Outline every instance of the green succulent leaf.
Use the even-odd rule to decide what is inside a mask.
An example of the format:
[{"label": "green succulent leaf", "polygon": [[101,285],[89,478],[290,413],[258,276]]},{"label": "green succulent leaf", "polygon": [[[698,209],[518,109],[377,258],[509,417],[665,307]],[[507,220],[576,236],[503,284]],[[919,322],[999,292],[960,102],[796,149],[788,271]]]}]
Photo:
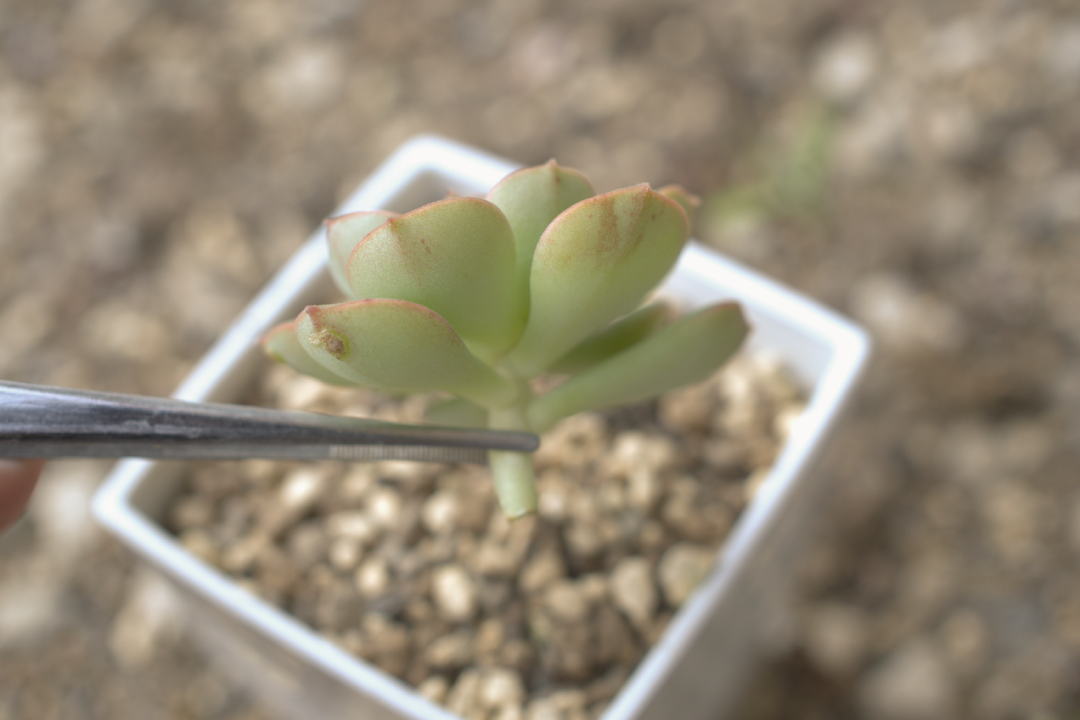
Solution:
[{"label": "green succulent leaf", "polygon": [[276,361],[289,366],[295,370],[329,384],[341,386],[354,386],[358,384],[338,375],[314,360],[301,346],[296,335],[294,322],[287,322],[272,328],[262,340],[262,346],[267,355]]},{"label": "green succulent leaf", "polygon": [[704,380],[717,369],[738,349],[749,329],[738,304],[728,302],[712,306],[685,317],[662,329],[640,343],[576,376],[545,394],[534,399],[528,411],[529,424],[537,432],[544,432],[561,419],[580,412],[639,402],[675,388]]},{"label": "green succulent leaf", "polygon": [[488,410],[464,398],[451,398],[434,403],[428,407],[425,413],[425,421],[437,425],[457,427],[486,427],[488,423]]},{"label": "green succulent leaf", "polygon": [[589,181],[577,170],[560,167],[552,160],[543,165],[522,169],[510,174],[493,187],[486,198],[499,208],[507,218],[513,231],[517,259],[516,284],[518,291],[517,301],[523,308],[528,306],[529,278],[535,248],[543,232],[556,217],[571,206],[596,194]]},{"label": "green succulent leaf", "polygon": [[365,236],[387,220],[396,216],[396,214],[384,211],[363,211],[349,214],[325,220],[328,250],[328,267],[333,280],[340,290],[351,299],[355,297],[348,283],[347,268],[348,259],[354,248]]},{"label": "green succulent leaf", "polygon": [[381,298],[321,306],[308,306],[296,320],[296,335],[301,346],[319,363],[339,375],[362,385],[389,391],[447,391],[486,406],[499,406],[512,402],[517,395],[517,387],[473,356],[450,324],[434,310],[408,301]]},{"label": "green succulent leaf", "polygon": [[670,310],[664,303],[653,303],[638,310],[613,323],[584,341],[553,365],[549,371],[558,374],[577,374],[605,359],[614,355],[640,341],[661,326],[669,318]]},{"label": "green succulent leaf", "polygon": [[685,214],[677,203],[651,190],[647,183],[601,195],[579,202],[558,216],[543,233],[535,251],[530,277],[530,314],[522,338],[507,357],[507,365],[521,377],[535,377],[587,337],[612,320],[633,310],[674,265],[689,233]]},{"label": "green succulent leaf", "polygon": [[353,249],[347,264],[348,283],[357,299],[388,298],[407,301],[425,306],[442,316],[466,342],[486,356],[496,355],[508,349],[518,338],[524,324],[524,310],[514,303],[515,250],[512,231],[507,220],[495,205],[477,198],[455,197],[436,202],[389,220],[365,236]]},{"label": "green succulent leaf", "polygon": [[687,191],[680,185],[668,185],[658,190],[657,192],[673,200],[680,205],[686,215],[689,227],[689,235],[693,236],[697,211],[701,205],[701,199],[697,196],[692,194]]}]

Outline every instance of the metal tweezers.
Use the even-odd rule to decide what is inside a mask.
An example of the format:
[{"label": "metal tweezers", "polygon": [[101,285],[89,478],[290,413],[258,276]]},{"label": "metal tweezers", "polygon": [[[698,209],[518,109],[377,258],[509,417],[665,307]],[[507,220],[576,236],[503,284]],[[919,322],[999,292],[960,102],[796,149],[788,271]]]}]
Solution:
[{"label": "metal tweezers", "polygon": [[51,458],[111,458],[128,457],[193,460],[223,460],[250,459],[371,461],[392,459],[417,461],[487,463],[487,449],[530,453],[539,446],[539,438],[532,433],[401,424],[308,412],[274,410],[252,406],[189,402],[180,400],[70,389],[0,381],[0,457]]}]

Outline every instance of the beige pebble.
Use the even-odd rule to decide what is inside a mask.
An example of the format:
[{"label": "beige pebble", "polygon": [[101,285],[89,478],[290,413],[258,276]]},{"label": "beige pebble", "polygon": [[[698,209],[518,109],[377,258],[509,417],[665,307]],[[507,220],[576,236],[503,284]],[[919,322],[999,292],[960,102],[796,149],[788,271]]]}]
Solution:
[{"label": "beige pebble", "polygon": [[511,550],[494,542],[482,541],[473,555],[471,565],[476,573],[485,577],[496,577],[507,578],[513,576],[518,566],[517,560]]},{"label": "beige pebble", "polygon": [[711,569],[714,553],[709,547],[687,543],[676,543],[664,553],[657,566],[657,578],[665,600],[671,607],[680,607]]},{"label": "beige pebble", "polygon": [[456,527],[456,522],[458,518],[459,500],[456,493],[448,490],[441,490],[434,493],[426,499],[422,507],[421,516],[423,525],[430,533],[438,535],[451,533]]},{"label": "beige pebble", "polygon": [[363,511],[354,510],[336,512],[327,516],[326,521],[327,533],[334,538],[346,538],[356,540],[368,546],[372,545],[376,540],[379,534],[379,529],[373,521]]},{"label": "beige pebble", "polygon": [[543,596],[544,606],[556,621],[571,623],[582,622],[587,619],[590,609],[589,599],[578,584],[568,578],[559,578],[548,585]]},{"label": "beige pebble", "polygon": [[437,670],[457,669],[468,665],[472,659],[473,633],[467,630],[458,630],[439,637],[429,644],[424,651],[424,658],[429,665]]},{"label": "beige pebble", "polygon": [[251,569],[262,549],[268,545],[270,541],[263,534],[253,534],[244,537],[237,541],[223,548],[221,555],[221,567],[228,572],[242,574]]},{"label": "beige pebble", "polygon": [[343,572],[348,572],[356,569],[363,555],[363,547],[358,540],[346,537],[339,537],[330,544],[327,555],[330,564],[335,568]]},{"label": "beige pebble", "polygon": [[180,544],[197,557],[207,562],[215,565],[220,562],[220,551],[217,543],[206,529],[198,528],[192,528],[183,532],[179,538]]},{"label": "beige pebble", "polygon": [[571,521],[565,528],[563,536],[569,553],[574,560],[586,561],[596,557],[604,550],[605,544],[604,538],[596,523]]},{"label": "beige pebble", "polygon": [[652,572],[649,562],[644,558],[637,556],[629,556],[619,561],[611,573],[609,584],[612,599],[615,604],[631,621],[637,627],[647,627],[653,619],[659,604],[659,597],[652,579]]},{"label": "beige pebble", "polygon": [[285,508],[295,515],[299,515],[308,511],[321,499],[326,490],[327,480],[324,472],[318,468],[305,466],[294,470],[284,478],[278,495],[279,501]]},{"label": "beige pebble", "polygon": [[357,569],[354,578],[355,586],[362,596],[369,598],[377,597],[383,594],[388,589],[390,582],[390,572],[386,560],[380,557],[371,557],[361,563]]},{"label": "beige pebble", "polygon": [[450,689],[450,685],[447,679],[440,675],[432,675],[421,682],[417,687],[417,692],[424,697],[434,703],[441,704],[445,702]]},{"label": "beige pebble", "polygon": [[714,535],[715,526],[704,513],[702,502],[698,495],[699,484],[692,477],[683,477],[676,482],[671,495],[665,500],[661,509],[661,519],[672,534],[700,542],[708,540]]},{"label": "beige pebble", "polygon": [[607,445],[606,427],[603,418],[593,413],[580,413],[562,421],[546,435],[543,442],[534,457],[538,466],[560,465],[570,468],[580,468],[592,462],[603,454]]},{"label": "beige pebble", "polygon": [[648,513],[652,511],[662,496],[663,491],[662,482],[656,471],[642,467],[631,469],[627,478],[627,500],[630,506],[644,511]]},{"label": "beige pebble", "polygon": [[675,463],[678,453],[673,441],[664,437],[651,436],[639,431],[623,431],[613,441],[611,452],[605,456],[604,465],[606,471],[616,475],[625,476],[637,469],[644,469],[656,472],[664,471]]},{"label": "beige pebble", "polygon": [[540,553],[530,560],[522,570],[520,574],[518,583],[521,590],[527,594],[532,594],[538,591],[556,579],[566,575],[566,568],[561,556],[556,550],[552,549]]},{"label": "beige pebble", "polygon": [[973,674],[983,667],[991,652],[991,633],[986,623],[978,613],[968,608],[959,608],[950,614],[940,628],[938,636],[941,642],[942,648],[951,666],[955,670],[968,675]]},{"label": "beige pebble", "polygon": [[566,479],[562,471],[556,467],[543,471],[537,481],[538,495],[538,514],[546,520],[556,523],[564,521],[570,515],[571,493],[570,482]]},{"label": "beige pebble", "polygon": [[295,526],[288,534],[285,541],[285,547],[290,557],[301,567],[308,568],[322,562],[326,558],[329,542],[323,523],[314,521],[308,521]]},{"label": "beige pebble", "polygon": [[804,630],[803,645],[810,660],[819,669],[830,676],[843,677],[856,671],[869,648],[870,636],[870,627],[864,611],[850,604],[835,602],[826,602],[811,609],[803,624]]},{"label": "beige pebble", "polygon": [[371,464],[367,463],[360,463],[351,466],[342,479],[338,488],[338,496],[345,502],[353,506],[359,505],[376,484],[375,474]]},{"label": "beige pebble", "polygon": [[483,673],[478,690],[478,701],[481,706],[487,709],[496,709],[514,706],[520,707],[525,700],[526,690],[520,674],[514,669],[497,667],[486,669]]},{"label": "beige pebble", "polygon": [[432,573],[432,596],[439,616],[448,622],[468,622],[474,618],[478,609],[477,588],[465,568],[457,564],[451,564],[437,567]]},{"label": "beige pebble", "polygon": [[677,432],[701,432],[707,429],[715,407],[716,397],[711,385],[704,383],[668,392],[661,396],[658,402],[658,417],[665,427]]},{"label": "beige pebble", "polygon": [[364,638],[363,649],[363,656],[390,674],[401,677],[407,670],[411,652],[412,641],[410,632],[406,626],[389,620],[379,615],[367,615],[361,625]]},{"label": "beige pebble", "polygon": [[189,495],[176,501],[171,508],[169,518],[172,525],[176,530],[181,531],[196,527],[204,527],[210,525],[213,521],[215,513],[214,503],[212,498],[202,495]]},{"label": "beige pebble", "polygon": [[955,716],[958,697],[955,683],[936,645],[927,639],[919,636],[912,638],[886,656],[860,679],[857,694],[858,705],[866,717],[893,720],[932,720]]},{"label": "beige pebble", "polygon": [[532,670],[536,659],[536,652],[534,646],[527,640],[520,638],[514,638],[506,642],[501,649],[499,655],[499,664],[516,669],[524,676],[528,676]]},{"label": "beige pebble", "polygon": [[370,493],[367,506],[368,516],[377,527],[384,529],[393,529],[400,523],[402,516],[402,499],[400,493],[388,487],[380,487]]},{"label": "beige pebble", "polygon": [[577,581],[577,585],[583,595],[589,603],[594,605],[608,600],[608,579],[606,575],[600,572],[589,573],[580,577]]},{"label": "beige pebble", "polygon": [[446,702],[447,709],[470,720],[483,711],[478,702],[478,693],[481,681],[481,672],[474,668],[468,668],[461,673],[448,694]]},{"label": "beige pebble", "polygon": [[496,657],[505,642],[505,626],[502,620],[495,618],[487,618],[480,622],[473,643],[472,651],[478,662],[484,663],[487,659]]},{"label": "beige pebble", "polygon": [[490,720],[525,720],[525,711],[523,707],[519,705],[506,705],[496,709],[490,716]]},{"label": "beige pebble", "polygon": [[632,666],[637,661],[641,654],[636,641],[634,632],[623,615],[609,604],[605,602],[597,608],[592,624],[595,631],[594,638],[595,642],[594,655],[598,664],[602,666],[614,663],[622,665]]}]

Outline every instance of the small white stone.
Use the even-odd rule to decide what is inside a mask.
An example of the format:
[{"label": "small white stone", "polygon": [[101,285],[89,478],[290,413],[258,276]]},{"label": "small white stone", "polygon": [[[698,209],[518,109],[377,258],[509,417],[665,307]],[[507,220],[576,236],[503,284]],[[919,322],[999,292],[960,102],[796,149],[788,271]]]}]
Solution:
[{"label": "small white stone", "polygon": [[466,630],[459,630],[439,637],[430,643],[424,651],[424,658],[429,665],[438,670],[462,668],[472,661],[472,651],[473,637],[472,633]]},{"label": "small white stone", "polygon": [[538,512],[541,517],[551,522],[558,523],[568,518],[571,499],[570,484],[559,469],[551,468],[544,471],[537,480],[538,498]]},{"label": "small white stone", "polygon": [[178,635],[182,628],[182,608],[173,588],[164,578],[152,572],[142,571],[137,574],[127,592],[124,604],[114,620],[109,635],[109,646],[113,656],[122,667],[131,668],[142,666],[150,659],[165,637]]},{"label": "small white stone", "polygon": [[864,676],[858,689],[858,699],[865,716],[871,720],[933,720],[954,716],[956,708],[956,689],[952,678],[936,647],[925,638],[916,637],[895,650]]},{"label": "small white stone", "polygon": [[357,570],[354,578],[357,589],[362,596],[370,598],[382,595],[388,588],[390,581],[390,575],[388,565],[382,557],[371,557],[364,561]]},{"label": "small white stone", "polygon": [[631,506],[649,512],[653,510],[662,493],[662,485],[659,477],[655,471],[640,466],[630,471],[628,478],[628,485],[627,500]]},{"label": "small white stone", "polygon": [[578,584],[571,580],[564,578],[560,578],[549,585],[544,594],[544,606],[553,617],[561,622],[572,623],[583,622],[588,618],[590,607],[589,601]]},{"label": "small white stone", "polygon": [[448,680],[442,676],[438,675],[432,675],[423,680],[417,687],[418,693],[432,702],[438,704],[444,703],[448,694],[450,687]]},{"label": "small white stone", "polygon": [[446,704],[447,710],[467,718],[472,718],[482,710],[479,706],[477,697],[481,681],[481,673],[473,667],[462,672],[448,694]]},{"label": "small white stone", "polygon": [[490,720],[525,720],[525,712],[521,705],[506,705],[496,709],[490,717]]},{"label": "small white stone", "polygon": [[432,573],[432,595],[439,616],[448,622],[468,622],[474,618],[478,609],[477,589],[465,568],[456,564],[437,567]]},{"label": "small white stone", "polygon": [[495,709],[513,706],[521,706],[525,698],[525,688],[520,674],[512,669],[496,667],[486,670],[482,676],[478,692],[478,700],[480,705],[487,709]]},{"label": "small white stone", "polygon": [[490,541],[482,541],[473,556],[471,566],[477,574],[487,577],[512,577],[518,565],[514,555],[509,549]]},{"label": "small white stone", "polygon": [[376,481],[375,473],[370,463],[360,463],[351,467],[341,481],[338,490],[339,496],[344,500],[351,503],[362,501],[370,491],[375,487]]},{"label": "small white stone", "polygon": [[989,656],[991,648],[991,640],[990,631],[986,623],[974,610],[962,608],[952,612],[942,625],[939,634],[943,649],[952,667],[962,673],[973,674],[981,669]]},{"label": "small white stone", "polygon": [[831,676],[846,676],[856,671],[863,659],[870,639],[868,623],[863,611],[854,606],[830,601],[813,608],[803,624],[805,631],[803,642],[807,654],[816,667]]},{"label": "small white stone", "polygon": [[343,538],[355,540],[367,546],[372,545],[379,534],[379,529],[368,515],[361,511],[341,511],[328,515],[326,522],[327,530],[331,537],[338,538]]},{"label": "small white stone", "polygon": [[849,34],[837,38],[828,44],[818,58],[813,71],[813,81],[818,90],[828,99],[840,103],[849,103],[863,95],[874,79],[877,67],[876,50],[871,38],[858,34]]},{"label": "small white stone", "polygon": [[608,472],[619,475],[626,475],[635,470],[641,468],[659,472],[673,465],[678,455],[673,442],[666,437],[652,437],[638,431],[626,431],[619,434],[614,441],[612,449],[605,460],[605,466]]},{"label": "small white stone", "polygon": [[324,472],[314,467],[302,467],[295,470],[285,477],[279,492],[279,500],[286,509],[295,514],[301,514],[311,509],[322,497],[326,488],[326,478]]},{"label": "small white stone", "polygon": [[480,622],[473,643],[473,653],[476,657],[478,662],[487,664],[483,658],[496,655],[504,645],[506,638],[504,622],[497,618],[489,618]]},{"label": "small white stone", "polygon": [[328,537],[322,523],[311,521],[302,523],[291,530],[287,536],[285,545],[288,555],[298,566],[306,568],[316,565],[325,559],[328,548]]},{"label": "small white stone", "polygon": [[678,543],[667,550],[661,558],[657,567],[658,580],[665,600],[671,607],[680,607],[711,569],[714,553],[709,547],[687,543]]},{"label": "small white stone", "polygon": [[644,558],[636,556],[629,556],[619,561],[612,572],[609,582],[609,587],[613,603],[638,627],[647,627],[654,617],[659,603],[658,593],[652,579],[652,572],[648,561]]},{"label": "small white stone", "polygon": [[424,502],[421,512],[421,518],[425,528],[430,532],[437,535],[450,533],[455,529],[458,516],[459,502],[457,494],[448,490],[441,490],[434,493]]},{"label": "small white stone", "polygon": [[553,550],[541,552],[529,561],[520,574],[518,583],[523,593],[531,594],[536,592],[556,579],[566,575],[566,568],[559,553]]},{"label": "small white stone", "polygon": [[402,500],[399,493],[389,488],[383,487],[371,493],[368,503],[368,514],[372,521],[379,527],[386,529],[392,529],[398,525],[402,516]]},{"label": "small white stone", "polygon": [[359,563],[363,554],[362,544],[357,540],[345,537],[340,537],[332,542],[329,548],[328,559],[331,565],[338,570],[345,572],[355,569]]}]

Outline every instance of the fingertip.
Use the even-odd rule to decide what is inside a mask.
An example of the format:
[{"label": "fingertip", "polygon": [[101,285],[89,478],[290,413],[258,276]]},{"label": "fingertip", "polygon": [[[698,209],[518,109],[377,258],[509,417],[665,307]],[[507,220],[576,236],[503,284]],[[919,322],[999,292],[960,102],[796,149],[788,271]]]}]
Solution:
[{"label": "fingertip", "polygon": [[20,460],[0,459],[0,532],[15,522],[25,511],[44,465],[44,460]]}]

